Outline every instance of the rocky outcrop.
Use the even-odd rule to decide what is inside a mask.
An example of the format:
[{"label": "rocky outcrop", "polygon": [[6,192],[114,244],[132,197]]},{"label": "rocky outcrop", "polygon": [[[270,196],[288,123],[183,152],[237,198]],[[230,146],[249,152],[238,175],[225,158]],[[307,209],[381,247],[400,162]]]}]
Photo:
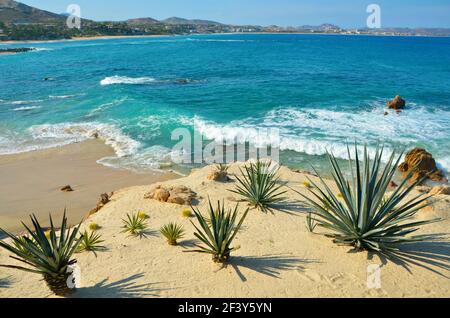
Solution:
[{"label": "rocky outcrop", "polygon": [[228,182],[230,179],[227,172],[223,172],[215,170],[216,171],[211,171],[207,177],[208,180],[216,181],[221,182]]},{"label": "rocky outcrop", "polygon": [[406,105],[406,104],[405,100],[400,97],[402,96],[397,95],[394,99],[387,102],[387,107],[391,109],[400,110],[404,109]]},{"label": "rocky outcrop", "polygon": [[413,171],[413,176],[410,182],[414,182],[421,178],[426,177],[431,180],[440,182],[445,180],[443,172],[437,168],[436,163],[434,159],[431,154],[424,149],[418,148],[414,148],[406,154],[404,162],[398,167],[401,172],[407,174]]},{"label": "rocky outcrop", "polygon": [[144,195],[144,199],[153,199],[162,202],[171,203],[181,205],[192,205],[197,197],[196,193],[191,190],[191,189],[184,186],[175,186],[166,188],[160,185],[158,185],[149,192]]},{"label": "rocky outcrop", "polygon": [[89,216],[94,214],[98,212],[100,210],[108,203],[109,203],[111,198],[113,194],[113,192],[112,191],[109,195],[106,193],[101,194],[100,197],[99,201],[97,203],[96,207],[89,212]]}]

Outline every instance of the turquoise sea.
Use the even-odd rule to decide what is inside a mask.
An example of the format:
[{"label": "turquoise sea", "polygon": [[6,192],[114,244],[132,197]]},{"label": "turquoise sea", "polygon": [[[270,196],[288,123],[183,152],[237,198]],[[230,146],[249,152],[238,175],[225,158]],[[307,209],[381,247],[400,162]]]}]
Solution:
[{"label": "turquoise sea", "polygon": [[[231,139],[253,134],[255,128],[278,128],[281,135],[282,163],[306,169],[311,161],[321,165],[327,148],[338,156],[346,158],[346,143],[356,141],[367,143],[372,150],[378,142],[384,142],[391,149],[399,146],[408,148],[418,146],[424,147],[432,153],[443,168],[450,169],[450,38],[305,35],[250,35],[210,35],[55,42],[10,45],[0,44],[0,48],[30,46],[38,49],[34,52],[0,57],[0,154],[8,154],[64,145],[91,138],[96,134],[114,147],[117,157],[99,160],[102,164],[141,170],[169,167],[171,148],[177,142],[170,139],[172,130],[179,127],[192,128],[194,124],[210,140],[223,134]],[[405,98],[409,107],[400,114],[392,112],[385,116],[385,102],[398,94]]]}]

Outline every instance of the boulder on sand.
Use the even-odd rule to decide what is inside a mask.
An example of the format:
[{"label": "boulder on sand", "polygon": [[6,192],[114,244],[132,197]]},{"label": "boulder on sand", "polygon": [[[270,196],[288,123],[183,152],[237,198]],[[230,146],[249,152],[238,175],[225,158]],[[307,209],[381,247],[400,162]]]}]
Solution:
[{"label": "boulder on sand", "polygon": [[111,197],[113,196],[113,192],[109,193],[111,194],[104,193],[100,195],[100,198],[95,208],[93,209],[89,212],[89,216],[90,216],[96,213],[103,208],[106,204],[110,202]]},{"label": "boulder on sand", "polygon": [[198,196],[191,189],[184,186],[175,186],[166,188],[160,185],[158,185],[149,192],[144,195],[144,199],[153,199],[162,202],[172,203],[182,205],[189,205],[193,204],[194,199]]},{"label": "boulder on sand", "polygon": [[394,99],[387,102],[387,107],[391,109],[400,110],[404,109],[406,105],[406,104],[405,100],[400,97],[402,96],[397,95]]},{"label": "boulder on sand", "polygon": [[60,189],[62,192],[72,192],[74,191],[72,187],[69,185],[67,185],[63,187]]},{"label": "boulder on sand", "polygon": [[441,182],[445,180],[443,172],[437,168],[436,163],[434,159],[431,154],[424,149],[418,148],[414,148],[405,155],[405,161],[397,168],[403,173],[407,174],[413,171],[413,176],[410,182],[414,182],[417,180],[426,176],[429,180]]}]

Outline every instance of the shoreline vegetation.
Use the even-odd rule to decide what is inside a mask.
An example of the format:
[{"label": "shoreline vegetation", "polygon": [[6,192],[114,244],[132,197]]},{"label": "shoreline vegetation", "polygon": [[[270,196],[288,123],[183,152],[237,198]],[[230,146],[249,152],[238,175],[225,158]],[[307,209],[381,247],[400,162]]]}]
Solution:
[{"label": "shoreline vegetation", "polygon": [[166,36],[177,35],[214,34],[237,34],[241,33],[254,34],[262,33],[271,34],[319,34],[342,35],[366,35],[389,36],[450,36],[450,29],[444,28],[404,28],[398,27],[376,28],[359,27],[351,28],[343,28],[333,24],[325,23],[315,26],[310,25],[290,26],[285,27],[274,25],[267,26],[255,25],[240,25],[228,24],[215,21],[196,19],[186,19],[178,17],[171,17],[163,20],[159,20],[148,17],[142,17],[119,21],[95,21],[82,18],[78,18],[81,27],[67,27],[67,21],[77,17],[58,14],[38,9],[13,0],[9,0],[0,4],[0,43],[7,41],[48,40],[73,39],[83,37],[134,36],[161,35]]},{"label": "shoreline vegetation", "polygon": [[[283,165],[268,180],[254,175],[265,167],[236,162],[226,166],[207,166],[192,170],[191,174],[181,178],[174,176],[163,179],[144,180],[129,187],[119,186],[100,210],[88,216],[81,214],[71,220],[72,208],[67,206],[68,223],[75,227],[83,216],[84,221],[77,230],[83,239],[70,243],[77,252],[67,262],[75,260],[80,269],[81,283],[70,297],[446,297],[450,296],[449,275],[448,237],[440,237],[424,242],[418,240],[407,243],[395,256],[365,251],[350,253],[351,247],[336,244],[328,237],[322,236],[330,230],[313,224],[320,214],[311,217],[310,210],[303,200],[305,196],[312,198],[311,191],[315,184],[324,184],[335,197],[326,211],[331,211],[347,195],[335,182],[302,172],[294,172]],[[115,179],[79,169],[89,161],[94,165],[99,157],[107,154],[110,149],[96,139],[50,150],[21,154],[21,161],[14,156],[0,156],[0,169],[3,175],[15,176],[15,182],[5,182],[10,187],[19,183],[21,176],[18,171],[29,177],[36,168],[23,166],[23,162],[48,163],[48,176],[30,184],[46,183],[47,198],[60,195],[64,200],[81,193],[89,181],[97,185],[96,192],[108,191],[102,179],[113,186]],[[11,268],[0,268],[0,279],[7,279],[9,283],[4,287],[0,286],[0,297],[55,297],[48,287],[61,294],[58,283],[47,278],[44,282],[40,275]],[[432,198],[427,195],[429,189],[417,187],[403,199],[412,200],[421,194],[433,206],[425,206],[416,212],[413,221],[425,225],[428,220],[443,219],[439,222],[421,226],[415,234],[427,239],[429,235],[448,232],[450,221],[447,216],[450,203],[448,195],[439,194]],[[209,228],[220,227],[223,221],[230,226],[230,232],[223,242],[223,249],[208,248]],[[57,161],[66,170],[74,169],[78,175],[92,178],[72,185],[74,192],[60,192],[59,186],[71,181],[58,174]],[[246,204],[252,197],[261,200],[281,186],[283,187],[282,199],[264,201],[270,208],[267,213]],[[381,266],[381,285],[372,288],[368,284],[368,268],[371,264]],[[22,185],[20,204],[32,201],[28,211],[43,204],[30,200],[29,191]],[[19,265],[5,249],[0,249],[0,264]],[[65,204],[58,202],[59,208],[50,209],[54,221],[59,226]],[[58,236],[57,228],[47,232],[46,216],[41,215],[42,232],[51,239]],[[394,218],[387,206],[391,203],[378,195],[378,199],[385,208],[387,218]],[[30,220],[26,215],[12,215],[14,223]],[[17,242],[24,248],[30,244],[45,244],[41,236],[38,242]],[[233,191],[239,184],[250,191],[245,194]],[[404,235],[386,227],[383,235]],[[395,197],[396,188],[390,184],[386,195]],[[268,189],[257,193],[250,189]],[[244,173],[250,175],[245,180],[241,177]],[[4,243],[11,243],[11,239],[2,239]],[[130,179],[139,178],[139,174],[134,174]],[[191,214],[184,211],[192,206]],[[382,179],[383,184],[387,185],[388,179]]]},{"label": "shoreline vegetation", "polygon": [[141,38],[177,37],[178,36],[199,36],[241,35],[280,35],[313,35],[336,36],[362,36],[385,37],[436,37],[445,38],[450,37],[450,34],[444,36],[422,35],[408,35],[386,34],[362,34],[328,33],[319,33],[297,32],[235,32],[231,33],[208,33],[186,34],[166,34],[144,35],[131,35],[101,36],[94,36],[76,37],[65,39],[55,39],[33,40],[8,40],[6,41],[0,40],[0,45],[5,44],[14,44],[53,43],[83,41],[106,40],[122,39]]}]

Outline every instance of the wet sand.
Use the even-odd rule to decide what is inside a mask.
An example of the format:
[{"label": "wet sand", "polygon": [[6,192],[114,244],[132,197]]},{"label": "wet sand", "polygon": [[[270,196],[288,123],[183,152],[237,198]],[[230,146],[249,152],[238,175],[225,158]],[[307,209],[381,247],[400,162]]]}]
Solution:
[{"label": "wet sand", "polygon": [[[140,174],[129,171],[110,168],[100,165],[96,161],[103,157],[115,155],[113,150],[98,139],[88,141],[63,147],[19,154],[0,156],[0,227],[14,232],[22,229],[20,220],[28,220],[31,213],[35,213],[44,224],[48,221],[49,212],[59,221],[65,207],[70,222],[80,222],[91,209],[95,207],[101,193],[109,193],[116,190],[132,186],[151,184],[155,182],[176,178],[180,176],[170,173],[159,173],[159,172]],[[59,190],[66,185],[70,185],[75,191],[66,193]]]}]

